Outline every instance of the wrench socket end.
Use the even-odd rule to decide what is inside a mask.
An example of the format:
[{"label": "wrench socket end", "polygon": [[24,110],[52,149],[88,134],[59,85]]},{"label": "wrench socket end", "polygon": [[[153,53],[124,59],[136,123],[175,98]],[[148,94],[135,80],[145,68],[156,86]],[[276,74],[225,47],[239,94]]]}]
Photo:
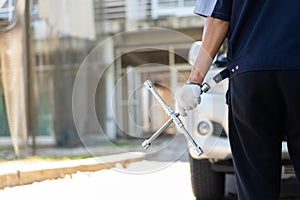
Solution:
[{"label": "wrench socket end", "polygon": [[143,149],[148,149],[150,146],[152,144],[148,142],[150,141],[146,140],[140,145],[143,147],[145,148]]}]

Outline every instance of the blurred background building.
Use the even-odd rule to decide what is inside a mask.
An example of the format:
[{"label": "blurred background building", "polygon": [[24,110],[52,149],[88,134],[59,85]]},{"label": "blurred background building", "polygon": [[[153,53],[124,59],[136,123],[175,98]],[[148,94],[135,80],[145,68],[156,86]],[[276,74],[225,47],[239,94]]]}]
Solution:
[{"label": "blurred background building", "polygon": [[[196,0],[1,0],[0,19],[1,70],[0,95],[0,145],[12,145],[17,155],[28,152],[28,146],[49,144],[67,147],[79,146],[81,142],[74,124],[72,109],[72,95],[74,83],[78,70],[88,55],[95,47],[100,48],[99,54],[94,60],[86,74],[86,78],[81,85],[82,93],[82,98],[80,103],[84,135],[88,138],[93,138],[104,135],[113,140],[122,137],[146,137],[159,127],[166,117],[159,106],[152,106],[151,95],[145,93],[141,86],[144,80],[149,79],[156,83],[158,89],[171,106],[175,105],[172,93],[186,78],[191,67],[187,61],[188,52],[193,40],[200,40],[204,20],[193,13],[193,8]],[[91,86],[91,80],[100,78],[96,93]],[[100,77],[95,77],[95,71],[100,68],[106,69],[104,75]],[[96,108],[97,118],[96,122],[90,114]],[[95,101],[95,108],[90,108],[91,101]],[[167,130],[172,133],[173,127]],[[98,124],[102,127],[100,132]],[[182,37],[177,33],[183,33]],[[113,95],[112,99],[108,98]]]}]

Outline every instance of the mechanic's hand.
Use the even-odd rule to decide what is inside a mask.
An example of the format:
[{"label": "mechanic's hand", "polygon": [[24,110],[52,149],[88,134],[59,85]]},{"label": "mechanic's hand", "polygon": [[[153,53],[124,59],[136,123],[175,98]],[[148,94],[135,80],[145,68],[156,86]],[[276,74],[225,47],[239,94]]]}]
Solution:
[{"label": "mechanic's hand", "polygon": [[201,96],[201,88],[200,86],[196,84],[192,84],[186,83],[176,94],[177,105],[179,110],[179,114],[182,116],[187,116],[187,115],[186,111],[194,109],[201,101],[200,94]]}]

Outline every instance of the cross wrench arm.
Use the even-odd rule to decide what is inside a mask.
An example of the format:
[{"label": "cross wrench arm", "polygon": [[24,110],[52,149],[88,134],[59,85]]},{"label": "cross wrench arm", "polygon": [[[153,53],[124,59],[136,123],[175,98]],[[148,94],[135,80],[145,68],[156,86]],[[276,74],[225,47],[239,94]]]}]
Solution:
[{"label": "cross wrench arm", "polygon": [[143,142],[142,145],[145,149],[148,149],[152,142],[154,140],[168,127],[173,123],[173,119],[171,118],[158,130],[148,139]]},{"label": "cross wrench arm", "polygon": [[174,113],[173,111],[166,103],[161,97],[154,87],[151,81],[150,80],[146,80],[144,83],[145,87],[149,90],[151,91],[151,92],[158,101],[162,106],[168,115],[169,116]]}]

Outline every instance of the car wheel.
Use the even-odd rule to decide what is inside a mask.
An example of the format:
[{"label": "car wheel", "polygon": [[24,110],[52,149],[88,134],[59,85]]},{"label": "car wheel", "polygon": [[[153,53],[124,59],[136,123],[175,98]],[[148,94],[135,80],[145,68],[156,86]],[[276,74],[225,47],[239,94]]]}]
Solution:
[{"label": "car wheel", "polygon": [[208,159],[195,159],[190,156],[189,158],[190,164],[191,182],[194,195],[197,199],[198,200],[218,200],[223,199],[224,195],[225,174],[223,173],[213,171],[212,166]]}]

